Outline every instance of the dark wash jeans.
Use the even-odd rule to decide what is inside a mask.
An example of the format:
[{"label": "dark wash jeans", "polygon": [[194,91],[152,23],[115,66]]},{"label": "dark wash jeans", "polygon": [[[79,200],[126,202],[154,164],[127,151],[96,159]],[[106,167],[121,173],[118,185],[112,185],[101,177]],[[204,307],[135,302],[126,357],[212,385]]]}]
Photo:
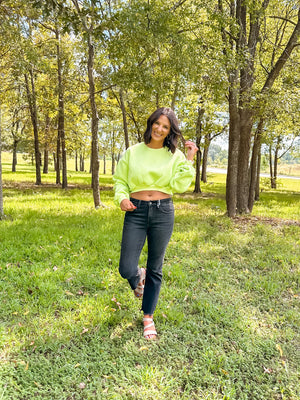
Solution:
[{"label": "dark wash jeans", "polygon": [[142,306],[142,311],[146,314],[152,315],[156,307],[162,282],[162,269],[165,252],[173,231],[174,221],[174,206],[171,198],[153,201],[144,201],[131,198],[132,203],[138,208],[133,211],[126,212],[124,220],[119,271],[122,277],[127,279],[132,289],[136,288],[140,280],[140,273],[138,264],[141,252],[147,237],[148,247],[147,270]]}]

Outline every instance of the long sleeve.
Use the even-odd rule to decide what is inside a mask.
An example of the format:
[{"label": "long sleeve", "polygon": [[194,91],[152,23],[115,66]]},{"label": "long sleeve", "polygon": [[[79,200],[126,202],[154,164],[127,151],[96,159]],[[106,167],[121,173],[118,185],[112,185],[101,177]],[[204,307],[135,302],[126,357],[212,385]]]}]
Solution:
[{"label": "long sleeve", "polygon": [[174,166],[173,173],[172,177],[170,181],[170,185],[174,193],[182,193],[186,191],[189,187],[195,175],[195,170],[191,162],[190,162],[185,158],[184,154],[180,152],[180,156]]},{"label": "long sleeve", "polygon": [[127,150],[118,163],[113,179],[115,183],[114,186],[115,195],[114,196],[114,201],[116,205],[120,205],[121,201],[125,199],[129,199],[130,197],[130,192],[128,184],[129,157],[129,153]]},{"label": "long sleeve", "polygon": [[114,200],[115,204],[119,206],[122,200],[126,199],[130,199],[130,194],[136,192],[149,190],[162,192],[167,194],[180,193],[185,192],[189,187],[195,175],[195,171],[191,163],[187,161],[183,153],[177,149],[173,155],[166,147],[156,149],[150,148],[144,143],[139,143],[128,148],[118,163],[114,177],[114,189],[115,193]]}]

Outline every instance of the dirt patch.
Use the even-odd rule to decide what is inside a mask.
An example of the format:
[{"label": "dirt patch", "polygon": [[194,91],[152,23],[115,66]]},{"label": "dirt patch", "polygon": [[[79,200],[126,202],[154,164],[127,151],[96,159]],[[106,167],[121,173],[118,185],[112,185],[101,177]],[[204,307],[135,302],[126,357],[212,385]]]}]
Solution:
[{"label": "dirt patch", "polygon": [[300,221],[292,220],[288,220],[277,218],[264,217],[256,216],[237,216],[231,219],[237,224],[240,225],[250,225],[254,226],[260,223],[265,224],[267,224],[275,227],[288,226],[300,226]]}]

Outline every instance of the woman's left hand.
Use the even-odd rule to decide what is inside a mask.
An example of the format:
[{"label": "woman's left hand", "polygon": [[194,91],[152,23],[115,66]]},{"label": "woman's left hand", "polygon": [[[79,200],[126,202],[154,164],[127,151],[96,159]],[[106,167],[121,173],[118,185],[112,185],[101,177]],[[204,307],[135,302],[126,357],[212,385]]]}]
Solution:
[{"label": "woman's left hand", "polygon": [[187,141],[185,142],[185,146],[187,149],[187,159],[190,161],[192,161],[194,157],[194,156],[197,152],[199,150],[195,143],[194,143],[191,141]]}]

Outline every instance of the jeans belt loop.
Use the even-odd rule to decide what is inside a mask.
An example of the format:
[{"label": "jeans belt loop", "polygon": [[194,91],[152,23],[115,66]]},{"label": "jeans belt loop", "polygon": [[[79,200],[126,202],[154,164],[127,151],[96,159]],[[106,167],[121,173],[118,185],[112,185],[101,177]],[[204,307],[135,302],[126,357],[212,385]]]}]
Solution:
[{"label": "jeans belt loop", "polygon": [[159,210],[160,206],[160,198],[157,202],[157,207]]}]

